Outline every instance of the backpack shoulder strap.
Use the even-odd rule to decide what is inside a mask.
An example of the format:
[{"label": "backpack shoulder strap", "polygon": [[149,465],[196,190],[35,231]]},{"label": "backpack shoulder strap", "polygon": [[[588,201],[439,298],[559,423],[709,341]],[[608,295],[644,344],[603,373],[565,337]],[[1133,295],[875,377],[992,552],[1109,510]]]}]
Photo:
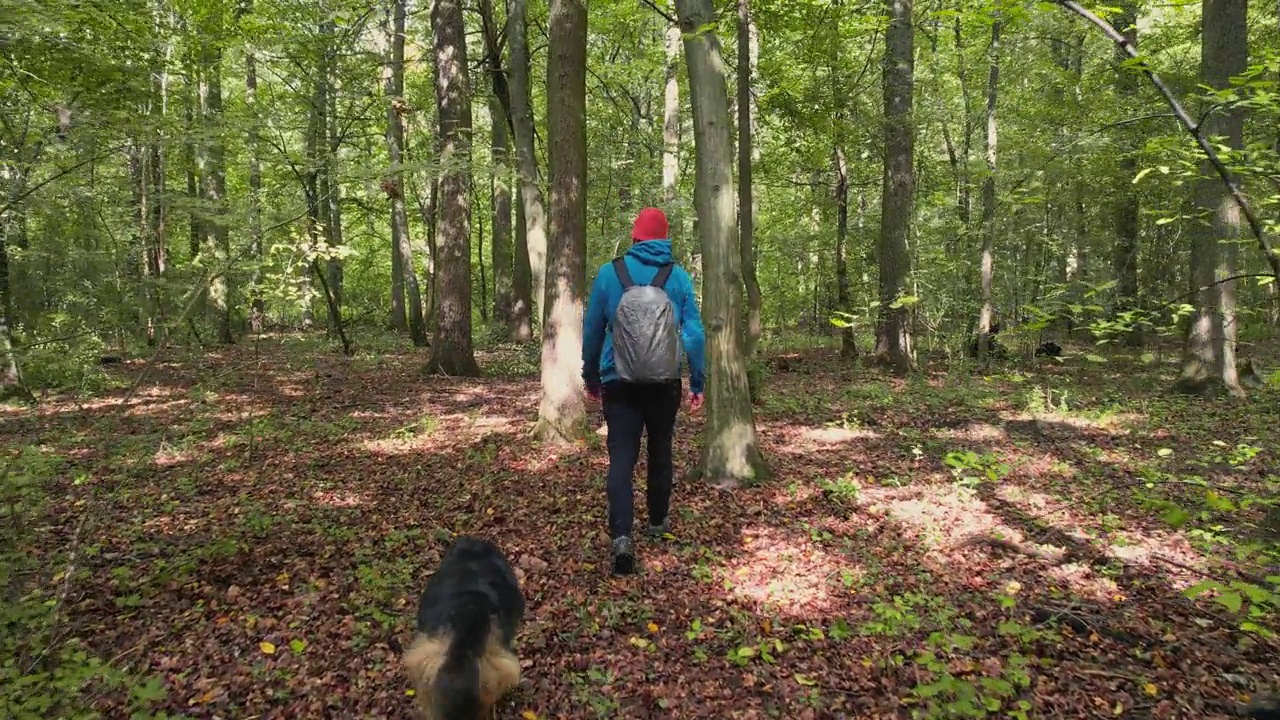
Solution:
[{"label": "backpack shoulder strap", "polygon": [[631,277],[628,269],[626,265],[624,257],[617,257],[612,262],[616,274],[624,290],[633,286],[634,282]]},{"label": "backpack shoulder strap", "polygon": [[674,267],[674,263],[669,263],[662,266],[650,283],[650,285],[656,288],[663,288],[672,273]]}]

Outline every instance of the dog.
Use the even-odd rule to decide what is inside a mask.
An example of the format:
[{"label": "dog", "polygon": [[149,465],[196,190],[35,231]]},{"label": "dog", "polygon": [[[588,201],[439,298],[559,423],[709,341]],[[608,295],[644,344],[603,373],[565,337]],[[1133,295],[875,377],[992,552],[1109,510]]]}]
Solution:
[{"label": "dog", "polygon": [[1062,347],[1054,341],[1046,341],[1037,347],[1034,353],[1035,357],[1044,357],[1057,358],[1061,356],[1063,351]]},{"label": "dog", "polygon": [[414,640],[401,659],[415,692],[421,716],[424,720],[476,720],[492,713],[498,700],[520,682],[520,666],[513,643],[525,613],[525,602],[511,563],[497,546],[486,540],[462,535],[450,547],[420,596]]}]

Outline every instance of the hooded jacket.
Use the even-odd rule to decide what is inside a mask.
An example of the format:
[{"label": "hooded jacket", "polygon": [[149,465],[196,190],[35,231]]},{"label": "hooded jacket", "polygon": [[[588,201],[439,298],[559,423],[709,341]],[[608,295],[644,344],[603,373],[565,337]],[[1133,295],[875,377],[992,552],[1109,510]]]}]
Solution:
[{"label": "hooded jacket", "polygon": [[[583,338],[583,378],[589,390],[595,391],[603,384],[618,380],[614,365],[611,323],[624,290],[611,262],[600,267],[593,284],[584,319]],[[705,341],[703,327],[690,276],[681,266],[675,264],[664,288],[676,310],[680,325],[680,334],[690,372],[690,391],[695,394],[703,394],[705,374]],[[638,241],[624,254],[624,261],[634,283],[638,285],[651,282],[661,266],[673,262],[671,241],[667,239]]]}]

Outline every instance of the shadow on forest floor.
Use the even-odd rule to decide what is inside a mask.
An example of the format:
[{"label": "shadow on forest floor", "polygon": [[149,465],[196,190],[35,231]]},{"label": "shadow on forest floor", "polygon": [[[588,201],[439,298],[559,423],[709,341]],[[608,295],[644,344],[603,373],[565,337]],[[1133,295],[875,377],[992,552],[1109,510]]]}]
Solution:
[{"label": "shadow on forest floor", "polygon": [[[1179,592],[1205,576],[1266,575],[1247,560],[1226,564],[1212,536],[1163,523],[1174,500],[1209,526],[1243,525],[1250,517],[1200,509],[1203,498],[1175,481],[1198,476],[1229,492],[1256,491],[1275,462],[1276,404],[1212,405],[1131,390],[1134,375],[1121,367],[1035,365],[985,378],[931,375],[906,383],[841,365],[820,351],[771,376],[756,420],[777,478],[765,485],[729,493],[678,482],[671,540],[640,542],[642,573],[622,580],[607,576],[603,481],[607,461],[599,434],[577,450],[554,453],[533,446],[526,435],[536,414],[536,378],[514,374],[480,379],[424,378],[425,356],[407,353],[345,359],[290,341],[224,350],[204,360],[158,366],[124,407],[124,390],[77,402],[49,402],[34,412],[0,414],[0,450],[32,443],[65,460],[53,493],[55,522],[34,551],[55,560],[79,524],[90,552],[70,597],[77,635],[137,673],[163,675],[168,693],[160,708],[192,717],[409,717],[411,701],[387,639],[410,632],[416,594],[454,531],[497,539],[519,568],[530,609],[520,639],[525,681],[499,714],[504,718],[829,718],[959,717],[966,708],[1007,717],[1215,718],[1232,716],[1238,703],[1271,679],[1278,644],[1238,630],[1240,618],[1207,599],[1188,600]],[[700,418],[682,415],[676,459],[678,472],[694,464]]]}]

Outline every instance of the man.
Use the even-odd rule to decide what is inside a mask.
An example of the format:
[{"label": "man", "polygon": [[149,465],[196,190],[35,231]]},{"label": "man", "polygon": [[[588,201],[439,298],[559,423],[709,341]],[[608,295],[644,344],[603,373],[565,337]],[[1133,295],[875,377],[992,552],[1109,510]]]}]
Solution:
[{"label": "man", "polygon": [[660,537],[669,531],[669,509],[673,478],[672,448],[675,423],[682,397],[681,376],[682,355],[687,355],[690,374],[690,408],[696,412],[702,405],[705,368],[703,329],[690,275],[673,260],[666,215],[657,208],[644,208],[635,220],[632,233],[633,245],[625,255],[601,267],[594,282],[584,320],[583,375],[589,397],[602,401],[608,432],[609,469],[607,478],[608,514],[615,574],[629,574],[635,570],[635,548],[632,536],[634,518],[632,474],[638,460],[642,431],[648,430],[647,505],[650,537]]}]

